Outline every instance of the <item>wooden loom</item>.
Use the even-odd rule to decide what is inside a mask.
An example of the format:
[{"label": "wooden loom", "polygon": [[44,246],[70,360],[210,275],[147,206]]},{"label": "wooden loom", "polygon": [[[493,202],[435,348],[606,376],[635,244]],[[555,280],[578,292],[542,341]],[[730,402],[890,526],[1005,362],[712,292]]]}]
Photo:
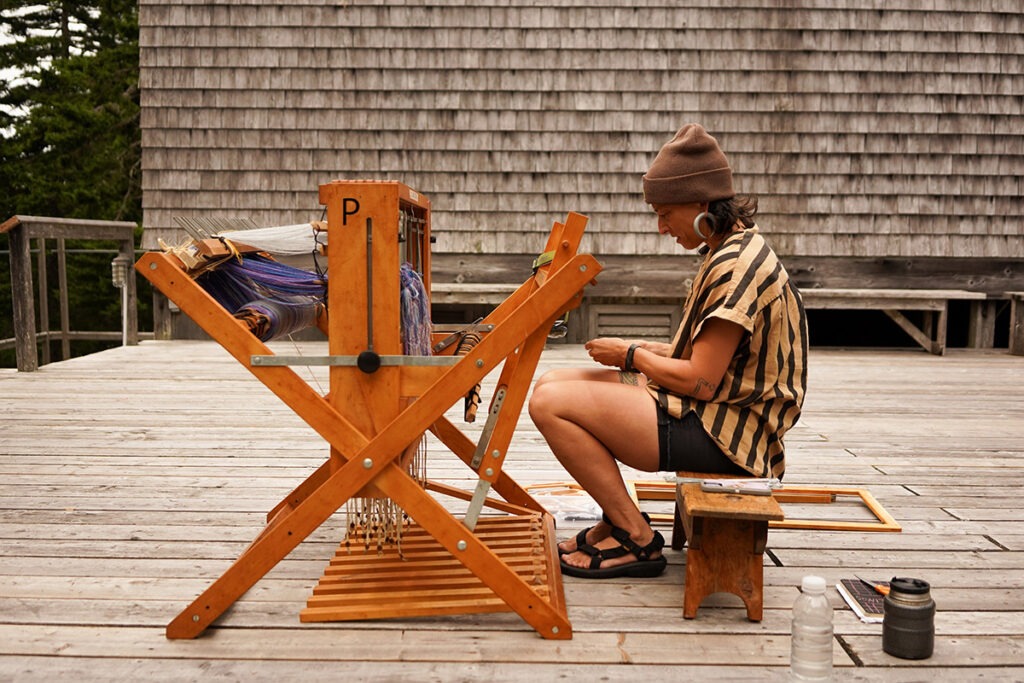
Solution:
[{"label": "wooden loom", "polygon": [[[327,441],[331,456],[268,514],[268,524],[234,563],[166,627],[168,638],[195,638],[313,531],[354,496],[386,495],[416,522],[403,538],[401,560],[393,549],[348,552],[343,543],[301,616],[302,621],[316,621],[515,611],[544,638],[569,639],[573,635],[563,596],[552,517],[501,468],[549,330],[560,314],[579,305],[584,288],[602,269],[593,256],[576,254],[588,219],[574,212],[554,226],[535,272],[481,323],[489,332],[465,355],[445,358],[401,356],[398,268],[401,249],[420,266],[429,292],[429,200],[398,182],[336,181],[320,186],[320,202],[327,207],[329,292],[326,326],[330,356],[316,361],[329,366],[330,391],[323,397],[289,368],[289,363],[308,365],[318,359],[278,357],[188,276],[177,259],[167,253],[147,252],[135,267]],[[404,454],[428,430],[478,474],[474,494],[432,482],[421,486],[400,463]],[[443,415],[503,361],[503,365],[481,439],[476,445]],[[440,492],[470,502],[464,521],[454,516],[428,492]],[[418,235],[400,234],[402,215],[418,216]],[[477,516],[484,505],[508,514],[481,520]],[[492,488],[502,501],[487,496]],[[441,353],[454,354],[454,344]]]}]

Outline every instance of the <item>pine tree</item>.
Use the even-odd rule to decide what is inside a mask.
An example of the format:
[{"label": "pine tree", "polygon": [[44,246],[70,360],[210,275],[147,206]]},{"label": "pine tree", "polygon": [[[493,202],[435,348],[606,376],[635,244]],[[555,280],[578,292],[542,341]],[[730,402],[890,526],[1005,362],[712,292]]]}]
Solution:
[{"label": "pine tree", "polygon": [[17,213],[117,220],[139,220],[141,216],[140,162],[141,156],[138,92],[138,24],[136,3],[123,0],[35,3],[30,0],[3,1],[2,24],[13,42],[0,48],[0,68],[17,69],[21,77],[9,80],[0,91],[0,125],[5,130],[0,158],[0,179],[8,190],[0,200],[0,215],[9,216]]},{"label": "pine tree", "polygon": [[[0,0],[0,32],[6,44],[0,46],[0,70],[16,75],[0,83],[0,222],[15,214],[141,221],[141,141],[139,113],[138,3],[126,0],[36,2],[31,0]],[[117,304],[96,304],[111,299],[110,256],[87,254],[68,260],[72,329],[119,329]],[[0,263],[0,338],[12,337],[11,321],[10,280],[6,257]],[[7,248],[6,235],[0,235],[0,251]],[[1,358],[0,365],[12,365],[11,358]],[[76,247],[100,246],[77,242]]]}]

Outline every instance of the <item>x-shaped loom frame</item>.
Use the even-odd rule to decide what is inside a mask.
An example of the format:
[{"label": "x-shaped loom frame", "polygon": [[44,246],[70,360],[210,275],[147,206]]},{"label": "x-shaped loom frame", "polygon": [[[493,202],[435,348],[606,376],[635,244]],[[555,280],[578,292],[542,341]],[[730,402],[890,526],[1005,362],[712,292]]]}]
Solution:
[{"label": "x-shaped loom frame", "polygon": [[[350,366],[331,367],[331,391],[323,397],[286,364],[275,364],[273,352],[193,281],[174,256],[154,251],[142,256],[135,268],[330,444],[331,457],[268,514],[268,524],[233,564],[166,627],[168,638],[195,638],[289,553],[352,498],[368,490],[391,498],[427,533],[545,638],[567,639],[572,637],[560,580],[552,517],[501,468],[551,325],[566,311],[579,305],[584,289],[602,269],[591,255],[576,254],[588,219],[571,212],[565,222],[554,224],[544,252],[552,257],[482,322],[493,327],[467,355],[452,358],[449,365],[387,363],[371,375]],[[532,513],[544,520],[549,588],[545,595],[518,574],[461,519],[456,518],[399,464],[402,454],[428,430],[477,473],[480,481],[474,503],[491,487],[505,502],[487,500],[499,509]],[[351,298],[368,274],[355,267],[371,248],[374,260],[378,253],[377,241],[358,249],[359,240],[347,240],[344,226],[352,217],[345,202],[357,195],[368,211],[378,199],[356,183],[337,181],[320,187],[321,202],[328,207],[330,298],[328,309],[328,334],[332,355],[350,353],[337,340],[365,338],[365,329],[342,329],[360,316],[331,316],[335,296]],[[445,412],[504,361],[497,388],[503,394],[501,410],[476,445],[444,416]],[[382,395],[399,408],[384,416],[372,406],[352,404],[361,395],[369,405]],[[463,491],[430,482],[426,488],[470,500]],[[385,204],[410,193],[402,184],[387,183],[399,195],[382,197]],[[344,243],[344,264],[338,247]],[[399,397],[412,397],[416,400],[393,401]]]}]

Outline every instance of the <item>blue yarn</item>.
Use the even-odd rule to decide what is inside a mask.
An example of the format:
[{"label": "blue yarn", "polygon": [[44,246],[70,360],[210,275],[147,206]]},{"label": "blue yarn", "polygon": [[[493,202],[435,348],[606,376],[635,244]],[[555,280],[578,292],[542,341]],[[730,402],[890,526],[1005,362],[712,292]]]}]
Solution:
[{"label": "blue yarn", "polygon": [[404,355],[431,356],[431,337],[432,327],[430,315],[430,305],[424,284],[418,272],[408,263],[403,263],[400,268],[401,290],[401,329]]},{"label": "blue yarn", "polygon": [[[325,306],[327,290],[327,276],[295,268],[258,254],[247,254],[240,260],[232,259],[199,276],[196,282],[234,316],[245,321],[255,335],[263,341],[269,341],[315,325],[320,310]],[[403,263],[400,268],[401,296],[401,331],[403,351],[406,355],[431,355],[431,335],[430,302],[421,277],[409,263]]]}]

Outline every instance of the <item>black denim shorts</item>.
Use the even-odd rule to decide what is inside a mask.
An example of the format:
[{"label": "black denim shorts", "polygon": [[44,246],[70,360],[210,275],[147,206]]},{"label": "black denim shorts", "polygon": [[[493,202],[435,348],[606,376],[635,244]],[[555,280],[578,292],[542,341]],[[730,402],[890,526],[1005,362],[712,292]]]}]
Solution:
[{"label": "black denim shorts", "polygon": [[659,440],[659,471],[671,472],[686,471],[714,474],[724,474],[750,477],[750,473],[732,461],[706,432],[699,418],[691,411],[679,419],[672,417],[660,404],[657,404]]}]

